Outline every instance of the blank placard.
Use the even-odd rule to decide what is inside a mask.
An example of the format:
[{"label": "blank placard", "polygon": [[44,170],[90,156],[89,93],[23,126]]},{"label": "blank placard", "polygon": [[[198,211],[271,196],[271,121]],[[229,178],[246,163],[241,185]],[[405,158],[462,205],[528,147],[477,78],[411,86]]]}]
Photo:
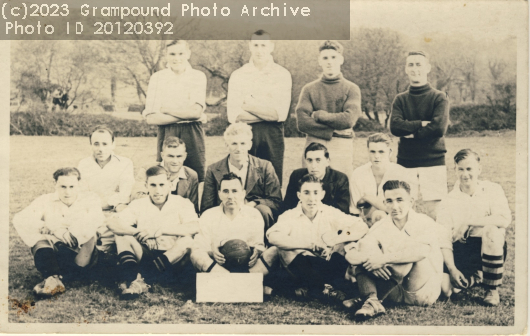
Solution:
[{"label": "blank placard", "polygon": [[238,302],[263,302],[263,274],[259,273],[197,273],[197,289],[196,302],[229,302],[233,303]]}]

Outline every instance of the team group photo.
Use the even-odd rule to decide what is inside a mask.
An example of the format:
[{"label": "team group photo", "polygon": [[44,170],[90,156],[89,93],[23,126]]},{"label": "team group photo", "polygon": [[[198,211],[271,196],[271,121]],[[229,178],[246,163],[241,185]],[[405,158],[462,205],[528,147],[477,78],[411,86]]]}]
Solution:
[{"label": "team group photo", "polygon": [[[434,31],[443,25],[423,16],[415,23],[370,24],[370,15],[352,12],[351,40],[287,41],[258,26],[244,41],[196,41],[187,35],[163,41],[11,41],[11,85],[8,318],[10,323],[80,323],[265,324],[472,326],[515,326],[515,306],[526,298],[516,296],[516,187],[516,125],[527,113],[516,113],[517,39],[507,31],[473,31],[473,24],[460,26],[462,33]],[[393,9],[374,4],[372,17],[390,15]],[[475,16],[455,13],[455,23]],[[405,16],[411,21],[416,17],[413,9]]]}]

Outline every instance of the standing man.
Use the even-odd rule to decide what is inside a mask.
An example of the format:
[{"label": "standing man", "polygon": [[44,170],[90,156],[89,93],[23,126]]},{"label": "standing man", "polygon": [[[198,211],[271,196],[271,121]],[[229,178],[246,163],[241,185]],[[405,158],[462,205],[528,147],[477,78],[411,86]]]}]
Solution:
[{"label": "standing man", "polygon": [[163,275],[173,276],[174,272],[180,270],[189,260],[189,255],[193,242],[192,236],[198,232],[198,218],[190,201],[179,196],[170,194],[171,183],[168,178],[168,173],[163,167],[153,166],[146,171],[146,185],[149,196],[134,201],[109,224],[109,228],[115,233],[119,259],[119,269],[122,282],[120,286],[122,299],[134,298],[147,292],[149,287],[142,276],[149,276],[149,282]]},{"label": "standing man", "polygon": [[350,194],[348,178],[345,174],[335,170],[330,167],[330,160],[329,153],[326,147],[319,143],[312,143],[305,148],[304,156],[307,168],[303,168],[297,169],[291,174],[283,203],[283,212],[294,208],[299,204],[298,191],[298,184],[301,178],[308,174],[313,175],[322,181],[324,192],[324,196],[322,203],[336,208],[347,214],[350,212]]},{"label": "standing man", "polygon": [[432,305],[440,296],[443,273],[443,258],[438,241],[442,232],[441,227],[428,216],[414,212],[412,208],[414,201],[410,194],[410,186],[405,181],[389,180],[383,186],[388,215],[378,222],[374,224],[366,236],[361,239],[357,248],[351,249],[346,253],[346,259],[353,265],[359,265],[356,269],[356,277],[361,297],[364,301],[363,306],[355,312],[355,316],[359,318],[370,318],[385,313],[385,309],[381,302],[386,299],[398,303],[423,306]]},{"label": "standing man", "polygon": [[140,169],[137,175],[137,181],[133,188],[131,199],[133,200],[147,196],[147,188],[145,182],[146,175],[145,175],[147,168],[157,165],[163,167],[168,171],[171,184],[171,194],[178,195],[190,200],[194,205],[196,212],[199,213],[198,190],[199,185],[197,173],[190,168],[183,165],[187,157],[186,146],[182,140],[177,137],[167,137],[164,141],[161,156],[163,160],[157,164],[153,164],[148,167]]},{"label": "standing man", "polygon": [[248,153],[252,145],[252,130],[250,126],[240,122],[229,125],[224,134],[224,139],[229,152],[227,157],[209,166],[207,172],[201,202],[201,214],[210,208],[220,205],[222,201],[219,195],[219,187],[224,175],[229,173],[233,173],[240,177],[246,195],[245,200],[246,205],[257,209],[261,214],[265,223],[265,230],[273,225],[280,211],[281,195],[281,191],[278,178],[271,163],[253,156]]},{"label": "standing man", "polygon": [[431,87],[428,81],[427,76],[431,69],[430,62],[423,51],[415,51],[408,54],[405,71],[409,78],[410,85],[408,90],[397,95],[393,102],[390,123],[390,128],[393,135],[400,137],[397,158],[397,163],[407,168],[413,169],[419,180],[419,189],[425,210],[425,213],[434,219],[436,215],[436,209],[440,201],[447,193],[447,174],[445,162],[445,156],[446,150],[444,136],[448,128],[449,116],[449,102],[447,94]]},{"label": "standing man", "polygon": [[288,116],[291,100],[291,93],[292,81],[290,72],[275,62],[271,54],[274,49],[274,44],[271,40],[269,34],[262,30],[258,30],[252,36],[249,45],[251,56],[250,62],[232,73],[229,82],[227,105],[227,115],[230,123],[241,122],[247,123],[252,126],[253,138],[252,146],[249,153],[254,156],[271,162],[281,185],[282,181],[284,149],[284,122]]},{"label": "standing man", "polygon": [[205,108],[206,88],[206,76],[200,71],[193,69],[188,61],[191,54],[187,41],[182,40],[175,40],[167,45],[167,69],[159,71],[152,75],[149,84],[146,99],[146,107],[142,114],[146,119],[147,124],[158,125],[157,154],[157,161],[162,161],[161,153],[164,140],[168,137],[173,136],[179,137],[187,146],[188,155],[183,165],[191,168],[198,174],[199,182],[204,182],[205,160],[205,146],[203,124],[207,119],[203,112]]},{"label": "standing man", "polygon": [[[357,85],[345,79],[341,72],[341,66],[344,61],[342,45],[335,41],[326,41],[319,48],[319,57],[318,61],[323,71],[321,78],[304,86],[302,89],[296,111],[298,128],[301,132],[306,133],[306,147],[315,142],[324,144],[327,148],[332,159],[331,164],[332,168],[346,174],[349,177],[353,171],[353,141],[354,133],[352,128],[361,114],[361,91]],[[302,164],[305,168],[305,159]]]},{"label": "standing man", "polygon": [[[484,301],[486,305],[497,306],[500,302],[498,288],[502,283],[504,261],[506,260],[507,246],[505,239],[506,229],[512,222],[512,215],[504,191],[500,185],[489,181],[478,179],[482,170],[479,154],[469,149],[463,149],[456,154],[454,158],[457,180],[452,191],[443,199],[438,210],[437,221],[447,229],[442,250],[447,271],[453,288],[462,289],[470,287],[475,283],[483,282],[487,289]],[[451,294],[444,286],[444,293]]]},{"label": "standing man", "polygon": [[22,239],[31,249],[36,269],[42,274],[44,281],[36,285],[33,290],[36,295],[51,296],[65,291],[65,287],[61,280],[65,273],[75,273],[92,266],[97,262],[98,251],[95,249],[97,237],[96,230],[103,225],[105,218],[102,213],[99,197],[93,193],[80,193],[79,181],[82,177],[77,169],[68,167],[59,169],[52,175],[55,181],[55,192],[38,197],[26,208],[14,216],[12,224]]},{"label": "standing man", "polygon": [[[218,272],[245,271],[267,275],[277,258],[277,249],[273,247],[266,250],[264,243],[264,223],[260,213],[256,209],[245,204],[245,193],[243,189],[241,179],[233,173],[228,173],[221,178],[218,192],[221,204],[204,212],[200,219],[200,231],[194,240],[194,245],[191,256],[192,262],[198,272]],[[241,267],[235,267],[226,264],[226,260],[224,256],[219,250],[224,243],[233,239],[239,239],[245,242],[253,251],[248,265]],[[269,289],[264,288],[267,294]]]}]

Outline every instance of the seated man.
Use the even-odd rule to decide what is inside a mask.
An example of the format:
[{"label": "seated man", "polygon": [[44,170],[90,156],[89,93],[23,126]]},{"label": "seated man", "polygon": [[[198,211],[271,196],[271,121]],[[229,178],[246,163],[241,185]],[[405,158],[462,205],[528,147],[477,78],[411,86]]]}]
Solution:
[{"label": "seated man", "polygon": [[350,233],[350,241],[359,240],[369,229],[360,218],[350,216],[335,208],[321,203],[325,193],[320,179],[313,175],[308,174],[300,179],[297,195],[300,201],[297,207],[286,212],[280,216],[278,222],[267,231],[267,237],[270,243],[278,248],[280,252],[280,259],[284,267],[300,282],[301,288],[295,291],[298,296],[313,296],[318,297],[324,293],[341,300],[345,298],[343,293],[334,289],[337,283],[345,278],[346,272],[350,265],[344,258],[344,249],[337,245],[328,246],[324,239],[324,235],[328,233],[336,233],[340,230],[348,229]]},{"label": "seated man", "polygon": [[339,209],[347,214],[350,213],[350,195],[348,177],[343,173],[333,169],[330,166],[330,160],[329,153],[326,147],[319,143],[312,143],[305,148],[304,157],[307,168],[303,168],[294,170],[290,177],[283,203],[283,212],[295,208],[298,204],[299,200],[297,195],[298,191],[298,183],[301,178],[307,174],[312,174],[322,181],[325,194],[322,203]]},{"label": "seated man", "polygon": [[[90,142],[93,153],[92,155],[81,160],[78,165],[78,169],[83,177],[81,186],[83,190],[87,190],[95,192],[101,198],[101,206],[106,217],[110,216],[115,212],[121,211],[126,207],[130,200],[131,191],[134,183],[133,163],[130,159],[116,155],[113,151],[115,147],[114,135],[112,131],[103,127],[98,127],[90,136]],[[114,238],[111,232],[103,225],[98,231],[100,238],[98,244],[98,248],[103,251],[108,251],[112,249],[114,245]]]},{"label": "seated man", "polygon": [[489,181],[478,179],[481,172],[480,158],[477,153],[469,149],[463,149],[456,154],[454,158],[457,180],[452,190],[440,204],[437,221],[447,229],[442,246],[446,270],[450,277],[444,278],[444,293],[449,296],[453,286],[457,289],[467,288],[478,282],[483,282],[487,289],[484,304],[496,306],[501,302],[497,288],[502,283],[503,267],[507,252],[505,237],[506,228],[512,223],[512,216],[505,193],[500,185]]},{"label": "seated man", "polygon": [[263,160],[248,154],[252,144],[252,131],[250,126],[244,123],[234,123],[227,128],[224,134],[224,139],[229,152],[227,157],[209,166],[206,174],[201,203],[201,213],[203,213],[208,209],[220,205],[221,201],[218,190],[223,176],[230,172],[240,177],[246,194],[245,201],[246,205],[257,209],[261,214],[265,223],[265,230],[273,225],[280,209],[281,197],[281,191],[278,178],[272,165],[269,161]]},{"label": "seated man", "polygon": [[381,216],[386,209],[384,202],[384,193],[382,189],[383,185],[389,180],[399,180],[406,181],[411,188],[411,195],[415,200],[417,195],[417,178],[403,167],[390,161],[392,140],[387,134],[381,133],[375,133],[368,137],[367,143],[369,162],[355,169],[350,179],[351,200],[350,211],[353,214],[360,215],[371,226],[375,222],[372,217],[375,211],[379,210]]},{"label": "seated man", "polygon": [[120,212],[108,226],[115,234],[119,260],[120,277],[123,281],[120,285],[122,299],[129,299],[147,292],[149,287],[142,278],[142,274],[151,278],[147,281],[153,280],[160,275],[172,276],[176,269],[180,270],[189,260],[188,256],[193,242],[192,236],[198,232],[198,218],[190,201],[179,196],[170,194],[171,183],[168,178],[168,173],[163,167],[155,166],[146,170],[146,183],[149,197],[134,200],[124,211]]},{"label": "seated man", "polygon": [[[220,180],[218,193],[222,205],[206,210],[200,218],[200,232],[195,238],[194,247],[191,254],[191,261],[198,272],[216,272],[245,271],[267,275],[277,258],[277,249],[273,247],[265,250],[263,231],[264,233],[264,223],[260,212],[251,206],[244,204],[245,195],[240,178],[233,173],[227,173]],[[219,250],[223,243],[233,239],[244,240],[253,251],[248,266],[235,269],[227,266],[225,257]],[[266,294],[269,289],[264,287]]]},{"label": "seated man", "polygon": [[79,181],[81,176],[77,168],[60,168],[53,175],[55,182],[55,193],[43,195],[34,200],[29,206],[13,217],[13,225],[24,242],[31,248],[36,268],[42,275],[45,280],[34,287],[34,293],[38,295],[51,296],[66,291],[61,279],[66,272],[77,272],[82,269],[91,267],[96,263],[98,254],[96,247],[96,229],[103,225],[104,219],[98,196],[93,193],[80,193]]},{"label": "seated man", "polygon": [[385,309],[381,302],[386,298],[394,302],[412,305],[429,305],[435,302],[440,295],[443,269],[443,258],[438,242],[441,230],[439,225],[426,215],[416,213],[412,208],[414,201],[410,194],[410,187],[406,181],[389,180],[383,186],[388,215],[373,225],[365,237],[359,241],[357,248],[351,249],[346,253],[346,259],[353,265],[357,265],[356,276],[363,305],[355,314],[356,317],[366,318],[385,313]]},{"label": "seated man", "polygon": [[198,195],[198,187],[199,185],[197,173],[190,168],[183,165],[187,156],[186,147],[183,141],[177,137],[167,137],[163,143],[161,154],[162,162],[152,164],[147,167],[140,169],[137,175],[137,181],[133,188],[131,195],[131,201],[148,195],[145,182],[145,174],[147,169],[152,166],[158,165],[164,167],[169,173],[169,179],[171,183],[171,194],[181,196],[190,200],[193,204],[197,213],[199,212]]}]

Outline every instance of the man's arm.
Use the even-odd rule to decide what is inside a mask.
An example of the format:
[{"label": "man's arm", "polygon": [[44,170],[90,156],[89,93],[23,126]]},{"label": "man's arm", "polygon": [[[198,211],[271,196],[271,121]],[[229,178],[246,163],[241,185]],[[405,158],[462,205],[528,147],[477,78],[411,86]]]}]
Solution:
[{"label": "man's arm", "polygon": [[351,213],[350,212],[350,192],[349,181],[347,177],[336,182],[335,201],[336,205],[338,209],[347,214]]},{"label": "man's arm", "polygon": [[[230,77],[228,85],[227,106],[227,118],[230,123],[234,123],[237,121],[251,120],[251,114],[243,110],[242,108],[245,97],[244,96],[245,89],[242,76],[237,69],[233,72]],[[244,115],[239,120],[239,116],[242,114]]]},{"label": "man's arm", "polygon": [[314,112],[314,119],[318,122],[336,130],[343,130],[352,128],[361,114],[361,93],[358,86],[352,86],[348,93],[347,99],[344,103],[343,108],[343,112],[330,113],[326,111],[321,110]]},{"label": "man's arm", "polygon": [[200,119],[206,105],[205,101],[207,84],[207,79],[203,72],[193,71],[193,78],[187,83],[190,93],[189,101],[187,101],[179,106],[161,106],[160,112],[167,115],[177,118],[182,121],[194,121]]},{"label": "man's arm", "polygon": [[172,223],[168,223],[162,227],[162,234],[178,236],[190,236],[195,234],[199,232],[199,220],[192,203],[189,199],[183,198],[179,199],[178,213],[179,219],[181,224],[176,225]]},{"label": "man's arm", "polygon": [[161,109],[161,113],[167,115],[171,116],[179,120],[194,121],[200,119],[203,111],[203,106],[196,103],[185,106],[170,106],[172,107],[162,106]]},{"label": "man's arm", "polygon": [[13,225],[20,237],[27,246],[32,247],[40,240],[44,238],[40,233],[40,229],[47,225],[43,219],[46,203],[42,195],[36,199],[28,206],[14,216],[12,221]]},{"label": "man's arm", "polygon": [[467,280],[460,270],[458,270],[454,262],[454,255],[452,249],[442,248],[441,247],[441,251],[443,256],[444,262],[449,272],[450,277],[452,282],[454,286],[461,289],[466,288],[468,284]]},{"label": "man's arm", "polygon": [[280,183],[273,166],[269,161],[263,161],[267,164],[263,167],[264,175],[264,181],[265,183],[264,194],[249,200],[255,202],[258,204],[263,204],[269,207],[272,211],[277,212],[281,211],[280,210],[281,199],[282,201]]},{"label": "man's arm", "polygon": [[488,192],[490,207],[490,215],[488,216],[472,218],[471,222],[468,224],[474,226],[487,226],[491,225],[496,226],[500,228],[507,228],[511,224],[512,220],[512,216],[511,211],[509,207],[508,201],[505,195],[503,188],[498,184],[491,183],[487,188],[492,188]]},{"label": "man's arm", "polygon": [[300,132],[306,133],[308,135],[327,140],[331,140],[333,133],[334,129],[326,125],[320,123],[315,120],[312,116],[314,109],[309,92],[307,86],[302,89],[300,95],[299,100],[295,110],[296,112],[297,125]]},{"label": "man's arm", "polygon": [[403,137],[415,134],[422,126],[421,120],[409,121],[405,119],[404,113],[398,96],[396,96],[392,105],[391,115],[390,120],[390,128],[391,132],[394,136]]},{"label": "man's arm", "polygon": [[145,116],[146,122],[151,125],[159,125],[159,126],[171,124],[176,123],[180,121],[182,121],[182,119],[174,117],[174,116],[158,112],[156,113],[152,113]]},{"label": "man's arm", "polygon": [[433,113],[433,117],[427,125],[418,129],[414,137],[419,139],[426,138],[430,138],[443,137],[447,131],[449,120],[449,102],[447,96],[439,96],[435,105],[436,105]]},{"label": "man's arm", "polygon": [[198,190],[199,184],[197,175],[194,176],[189,178],[190,183],[189,184],[189,194],[188,198],[193,205],[196,213],[199,213],[199,209]]},{"label": "man's arm", "polygon": [[291,231],[290,226],[290,222],[293,220],[284,214],[279,217],[278,222],[269,229],[266,234],[270,244],[274,245],[281,249],[285,250],[289,250],[302,249],[312,250],[314,246],[310,239],[309,240],[309,235],[302,237],[293,237],[290,235]]},{"label": "man's arm", "polygon": [[204,184],[203,192],[200,206],[201,210],[201,214],[207,210],[218,205],[218,196],[217,183],[214,175],[210,167],[207,170],[205,177]]},{"label": "man's arm", "polygon": [[261,118],[246,111],[242,111],[238,116],[237,115],[236,122],[242,122],[247,123],[249,124],[264,121]]}]

